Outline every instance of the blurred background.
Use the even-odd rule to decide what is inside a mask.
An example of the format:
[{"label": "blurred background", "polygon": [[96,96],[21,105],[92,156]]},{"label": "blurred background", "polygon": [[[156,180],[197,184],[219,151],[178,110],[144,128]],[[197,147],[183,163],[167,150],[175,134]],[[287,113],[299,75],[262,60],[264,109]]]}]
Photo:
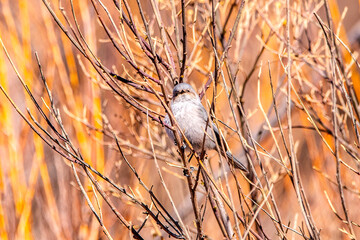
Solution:
[{"label": "blurred background", "polygon": [[[198,184],[195,196],[201,217],[202,234],[210,239],[355,239],[360,236],[359,139],[359,115],[360,73],[358,52],[360,44],[360,17],[359,0],[291,1],[288,10],[286,1],[246,1],[243,6],[241,0],[199,1],[140,1],[80,0],[76,1],[2,0],[0,4],[0,36],[2,43],[0,54],[0,171],[0,239],[132,239],[135,233],[128,229],[135,228],[144,239],[176,238],[160,227],[158,219],[167,227],[170,216],[180,222],[181,236],[186,239],[195,239],[200,237],[187,177],[183,170],[190,169],[191,180]],[[185,166],[178,147],[167,138],[162,120],[166,112],[164,106],[171,97],[173,85],[182,78],[200,92],[207,90],[201,102],[209,112],[214,102],[214,117],[234,155],[244,162],[251,161],[250,174],[231,171],[215,150],[204,161],[210,179],[200,175],[199,165],[195,157]],[[186,61],[183,69],[183,26],[184,20],[186,35]],[[211,199],[217,202],[221,217],[213,213]],[[291,80],[291,104],[287,105],[289,76]],[[167,216],[156,218],[148,212],[164,213],[166,208]],[[40,76],[42,70],[49,92]],[[286,40],[288,23],[290,39]],[[287,72],[290,55],[291,71]],[[217,186],[210,191],[207,184]],[[225,215],[230,220],[221,222]],[[182,7],[186,10],[183,20]]]}]

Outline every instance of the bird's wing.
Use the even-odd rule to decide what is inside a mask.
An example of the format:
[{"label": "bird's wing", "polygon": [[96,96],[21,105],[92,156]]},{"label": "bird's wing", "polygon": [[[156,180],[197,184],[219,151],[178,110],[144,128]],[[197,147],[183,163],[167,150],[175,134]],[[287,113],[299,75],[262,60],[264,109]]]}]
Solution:
[{"label": "bird's wing", "polygon": [[[206,110],[203,106],[199,108],[198,109],[199,113],[201,116],[205,116],[203,118],[206,124],[207,120],[208,122],[208,124],[207,129],[207,133],[212,133],[212,131],[213,131],[215,135],[215,139],[212,140],[216,141],[220,148],[220,150],[222,145],[221,141],[222,142],[224,143],[225,151],[227,150],[226,145],[224,140],[221,136],[219,131],[214,123],[210,120],[208,121],[207,118],[208,120],[208,115]],[[212,138],[212,134],[210,134],[211,139]]]},{"label": "bird's wing", "polygon": [[217,128],[215,124],[216,123],[211,122],[214,130],[214,133],[216,138],[217,144],[218,144],[220,149],[222,149],[222,142],[223,144],[226,152],[227,150],[227,146],[224,139]]},{"label": "bird's wing", "polygon": [[[226,156],[235,167],[240,169],[243,171],[248,172],[248,171],[244,164],[242,163],[236,158],[228,151],[226,143],[224,138],[223,138],[215,124],[210,119],[208,122],[208,133],[213,131],[214,132],[216,141],[219,146],[220,149],[222,149],[222,143],[223,143],[225,151],[221,150],[222,155]],[[208,119],[206,110],[202,107],[203,108],[199,108],[199,114],[202,114],[202,116],[207,116],[203,118],[206,124],[207,119]]]}]

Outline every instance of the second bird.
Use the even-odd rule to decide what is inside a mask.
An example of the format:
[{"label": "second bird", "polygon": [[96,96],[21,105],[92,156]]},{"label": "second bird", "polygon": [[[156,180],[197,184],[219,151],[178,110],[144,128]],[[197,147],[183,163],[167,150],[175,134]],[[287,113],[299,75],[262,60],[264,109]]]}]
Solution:
[{"label": "second bird", "polygon": [[[188,83],[180,83],[175,86],[173,90],[173,97],[170,106],[172,112],[179,126],[195,151],[200,152],[204,144],[204,150],[217,149],[216,145],[217,143],[220,149],[222,148],[221,140],[223,142],[225,147],[225,151],[221,150],[222,155],[227,157],[231,163],[233,163],[235,167],[247,172],[247,168],[226,149],[225,142],[220,135],[219,131],[214,123],[210,119],[208,122],[208,115],[196,91]],[[170,138],[174,141],[174,135],[172,130],[166,128],[166,131]],[[171,126],[171,122],[167,114],[164,120],[167,125]],[[203,143],[205,130],[206,130],[205,144]],[[180,131],[179,134],[181,138]],[[208,126],[206,127],[207,122]]]}]

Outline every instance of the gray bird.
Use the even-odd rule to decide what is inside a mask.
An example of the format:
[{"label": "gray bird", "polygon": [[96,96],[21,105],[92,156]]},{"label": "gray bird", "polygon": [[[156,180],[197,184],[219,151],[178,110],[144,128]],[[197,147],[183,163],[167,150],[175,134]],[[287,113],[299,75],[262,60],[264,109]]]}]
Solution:
[{"label": "gray bird", "polygon": [[[221,150],[222,155],[227,157],[235,167],[247,172],[247,168],[227,150],[224,140],[222,139],[216,126],[210,119],[208,122],[208,115],[196,91],[187,83],[180,83],[175,86],[173,90],[173,97],[170,106],[172,112],[179,126],[190,143],[196,152],[201,152],[203,146],[204,134],[206,128],[206,134],[204,146],[204,150],[216,149],[216,141],[220,149],[222,145],[221,142],[222,140],[226,151]],[[172,130],[166,128],[166,131],[169,137],[174,141],[174,135]],[[167,125],[171,126],[171,122],[167,114],[164,120]],[[209,125],[206,127],[207,121]],[[181,138],[180,131],[179,134]]]}]

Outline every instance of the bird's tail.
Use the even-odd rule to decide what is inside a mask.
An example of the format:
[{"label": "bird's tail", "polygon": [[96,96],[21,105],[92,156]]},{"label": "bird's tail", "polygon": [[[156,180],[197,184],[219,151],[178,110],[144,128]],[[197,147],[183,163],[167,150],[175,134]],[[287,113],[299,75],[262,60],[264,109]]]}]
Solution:
[{"label": "bird's tail", "polygon": [[229,159],[231,163],[233,163],[235,167],[243,171],[248,172],[248,169],[236,158],[228,151],[226,151],[226,154]]}]

